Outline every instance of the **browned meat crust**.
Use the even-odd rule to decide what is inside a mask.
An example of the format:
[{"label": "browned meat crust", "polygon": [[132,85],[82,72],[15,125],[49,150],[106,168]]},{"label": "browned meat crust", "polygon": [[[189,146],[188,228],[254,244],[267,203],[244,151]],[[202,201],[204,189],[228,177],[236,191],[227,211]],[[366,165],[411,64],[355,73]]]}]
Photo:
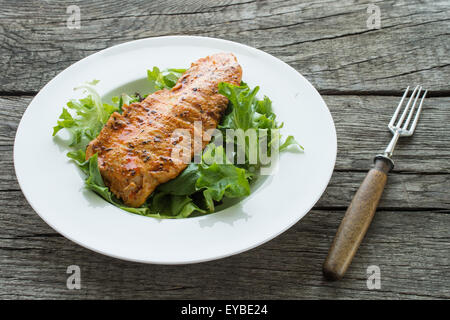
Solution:
[{"label": "browned meat crust", "polygon": [[[86,159],[90,158],[93,154],[98,153],[99,168],[105,183],[115,195],[123,200],[125,204],[134,207],[141,206],[158,185],[176,177],[188,166],[178,157],[172,156],[173,149],[182,138],[175,139],[173,134],[176,129],[187,129],[193,138],[195,121],[201,121],[203,131],[217,127],[223,113],[227,106],[228,100],[218,92],[218,85],[221,81],[239,85],[242,77],[242,70],[234,55],[229,53],[219,53],[200,59],[194,63],[190,67],[171,90],[161,90],[150,95],[142,102],[124,106],[123,114],[113,113],[98,137],[89,144],[86,151]],[[205,139],[202,144],[203,149],[209,141]],[[192,146],[191,159],[194,151]]]}]

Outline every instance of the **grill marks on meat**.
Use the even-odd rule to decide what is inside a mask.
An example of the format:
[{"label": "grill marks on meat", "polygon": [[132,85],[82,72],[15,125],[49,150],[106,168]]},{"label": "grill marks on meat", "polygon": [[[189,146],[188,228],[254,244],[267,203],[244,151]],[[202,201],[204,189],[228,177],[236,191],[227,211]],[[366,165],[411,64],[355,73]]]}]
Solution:
[{"label": "grill marks on meat", "polygon": [[[98,137],[89,144],[86,151],[86,159],[90,158],[93,154],[98,153],[99,168],[105,183],[116,196],[122,199],[125,204],[134,207],[141,206],[158,185],[174,178],[180,174],[187,166],[180,158],[172,156],[173,148],[181,142],[182,138],[174,138],[173,134],[176,129],[187,129],[192,136],[191,159],[194,151],[193,142],[195,121],[201,121],[203,131],[216,128],[227,106],[228,99],[218,93],[218,85],[221,81],[239,85],[242,77],[242,70],[233,54],[225,53],[219,53],[200,59],[194,63],[190,67],[171,90],[164,89],[156,92],[140,102],[123,107],[123,114],[113,113]],[[209,143],[208,139],[203,141],[202,149]]]}]

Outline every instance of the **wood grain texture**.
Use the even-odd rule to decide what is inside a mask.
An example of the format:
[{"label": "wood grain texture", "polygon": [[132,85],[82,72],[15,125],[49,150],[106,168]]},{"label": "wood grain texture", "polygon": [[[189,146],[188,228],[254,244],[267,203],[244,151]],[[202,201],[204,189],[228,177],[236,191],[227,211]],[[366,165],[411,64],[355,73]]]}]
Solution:
[{"label": "wood grain texture", "polygon": [[[387,125],[400,98],[391,96],[343,96],[325,95],[324,99],[332,114],[336,127],[338,142],[338,152],[336,164],[336,170],[350,170],[367,171],[373,163],[373,157],[384,150],[392,136],[388,129]],[[424,109],[415,133],[412,137],[401,138],[394,152],[395,172],[418,173],[450,173],[450,146],[448,137],[450,130],[450,113],[448,109],[450,98],[427,98],[424,104]],[[27,96],[0,96],[0,149],[2,153],[0,157],[0,163],[4,164],[11,155],[7,152],[11,152],[16,130],[21,117],[32,98]],[[275,103],[274,108],[276,113],[277,107]],[[297,137],[300,142],[302,137]]]},{"label": "wood grain texture", "polygon": [[[433,93],[450,92],[449,81],[441,81],[450,77],[449,41],[450,9],[447,1],[374,1],[381,9],[381,29],[367,29],[368,3],[353,0],[335,1],[318,0],[310,1],[285,0],[247,1],[199,1],[195,0],[149,1],[41,1],[24,0],[19,3],[1,0],[0,24],[0,67],[2,74],[0,81],[0,92],[36,92],[55,75],[71,64],[92,53],[119,43],[149,37],[171,35],[196,35],[223,38],[254,46],[274,55],[288,63],[308,78],[320,91],[327,93],[363,91],[368,92],[398,92],[409,84],[422,83]],[[67,6],[77,4],[81,11],[81,29],[68,29],[65,24],[69,16],[66,12]]]},{"label": "wood grain texture", "polygon": [[[13,226],[23,226],[22,230],[11,230],[7,233],[1,232],[0,261],[0,298],[66,299],[70,298],[133,299],[173,299],[239,299],[243,298],[330,299],[385,299],[450,298],[450,283],[447,278],[450,268],[448,226],[450,222],[450,215],[431,212],[400,212],[382,211],[378,213],[345,278],[341,282],[333,283],[325,281],[322,276],[321,268],[336,230],[343,215],[343,211],[313,210],[299,223],[276,239],[260,247],[233,257],[205,263],[182,266],[169,266],[147,265],[121,261],[94,253],[75,244],[56,234],[28,208],[13,209],[19,204],[14,196],[10,205],[11,214],[0,214],[2,224],[13,218],[22,221]],[[374,264],[381,268],[381,290],[368,290],[366,284],[366,268]],[[81,290],[70,290],[66,289],[67,267],[74,264],[81,267]]]},{"label": "wood grain texture", "polygon": [[[40,1],[26,0],[18,2],[0,0],[0,69],[2,73],[0,80],[0,298],[125,299],[215,298],[222,299],[258,298],[323,299],[407,299],[450,298],[450,234],[450,147],[449,143],[450,121],[450,66],[449,49],[450,7],[447,1],[372,1],[222,0],[210,1],[188,0],[151,1]],[[313,210],[297,224],[279,237],[256,249],[222,260],[186,266],[160,266],[131,263],[99,255],[70,242],[46,225],[26,202],[15,177],[12,157],[14,138],[21,116],[34,95],[55,75],[76,61],[100,50],[127,41],[149,37],[182,34],[224,38],[257,47],[285,61],[307,77],[324,96],[335,122],[338,139],[336,170],[326,191]],[[431,90],[414,137],[399,140],[394,156],[395,164],[372,224],[344,279],[332,284],[323,279],[321,268],[344,212],[371,165],[374,154],[382,151],[392,137],[386,126],[404,87],[420,83]],[[66,288],[66,268],[73,263],[81,267],[82,289],[71,291]],[[380,290],[367,290],[366,269],[370,264],[381,267],[382,286]],[[366,25],[369,3],[379,5],[381,12],[381,30],[369,30]],[[68,29],[66,8],[74,3],[81,8],[81,29]]]},{"label": "wood grain texture", "polygon": [[[338,157],[336,169],[367,169],[372,163],[374,154],[382,153],[388,144],[392,137],[387,125],[401,97],[369,96],[323,96],[330,109],[335,122],[338,140]],[[424,103],[424,108],[413,136],[400,138],[394,152],[393,159],[395,163],[394,172],[420,172],[433,173],[450,172],[450,146],[447,133],[450,132],[450,114],[447,109],[450,103],[450,98],[427,98]]]}]

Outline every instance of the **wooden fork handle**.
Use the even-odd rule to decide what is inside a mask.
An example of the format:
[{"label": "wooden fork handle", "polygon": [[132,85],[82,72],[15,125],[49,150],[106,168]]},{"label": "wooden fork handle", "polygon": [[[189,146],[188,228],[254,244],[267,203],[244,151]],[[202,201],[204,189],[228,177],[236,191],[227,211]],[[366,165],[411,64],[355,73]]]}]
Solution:
[{"label": "wooden fork handle", "polygon": [[388,157],[378,156],[375,159],[375,166],[368,173],[355,195],[343,218],[328,254],[328,256],[323,266],[323,273],[326,278],[330,280],[337,280],[343,277],[367,231],[374,215],[385,186],[387,179],[387,174],[393,167],[393,162]]}]

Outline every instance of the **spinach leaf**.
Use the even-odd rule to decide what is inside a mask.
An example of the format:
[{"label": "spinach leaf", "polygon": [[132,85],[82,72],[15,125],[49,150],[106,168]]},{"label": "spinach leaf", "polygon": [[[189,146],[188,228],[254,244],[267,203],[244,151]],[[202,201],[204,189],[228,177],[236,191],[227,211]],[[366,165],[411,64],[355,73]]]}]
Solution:
[{"label": "spinach leaf", "polygon": [[245,169],[239,168],[231,164],[220,164],[214,163],[208,166],[204,165],[199,166],[200,177],[198,179],[196,183],[196,189],[204,189],[203,194],[205,198],[207,206],[210,212],[214,212],[214,201],[221,201],[224,196],[226,197],[233,198],[248,196],[250,193],[250,187]]},{"label": "spinach leaf", "polygon": [[159,218],[186,218],[195,211],[202,213],[206,212],[194,204],[189,196],[176,196],[160,192],[151,197],[149,205],[148,203],[139,208],[130,207],[126,206],[118,199],[114,195],[104,183],[98,166],[98,155],[94,154],[88,161],[88,175],[85,181],[86,187],[99,195],[108,202],[126,211],[137,214],[147,216]]},{"label": "spinach leaf", "polygon": [[168,182],[163,184],[158,187],[158,191],[174,195],[189,195],[193,194],[196,190],[195,186],[196,182],[199,177],[199,173],[198,164],[190,163],[186,169],[178,176],[174,179]]},{"label": "spinach leaf", "polygon": [[[218,202],[222,200],[224,196],[231,198],[242,197],[246,196],[250,194],[250,189],[249,180],[250,176],[246,170],[233,165],[226,157],[223,146],[216,147],[214,143],[210,143],[204,150],[201,164],[192,163],[176,178],[160,186],[157,191],[163,194],[161,197],[169,195],[175,196],[184,196],[191,195],[197,192],[202,192],[203,199],[198,199],[196,205],[199,209],[204,201],[209,212],[214,212],[214,201]],[[160,196],[157,192],[156,198]],[[177,199],[172,197],[172,201]],[[169,202],[165,204],[168,206]]]},{"label": "spinach leaf", "polygon": [[162,217],[169,218],[186,218],[190,216],[193,212],[197,211],[201,213],[206,213],[206,211],[202,209],[195,204],[190,197],[186,196],[181,196],[168,194],[163,192],[158,192],[150,199],[150,207],[152,212],[158,214]]}]

